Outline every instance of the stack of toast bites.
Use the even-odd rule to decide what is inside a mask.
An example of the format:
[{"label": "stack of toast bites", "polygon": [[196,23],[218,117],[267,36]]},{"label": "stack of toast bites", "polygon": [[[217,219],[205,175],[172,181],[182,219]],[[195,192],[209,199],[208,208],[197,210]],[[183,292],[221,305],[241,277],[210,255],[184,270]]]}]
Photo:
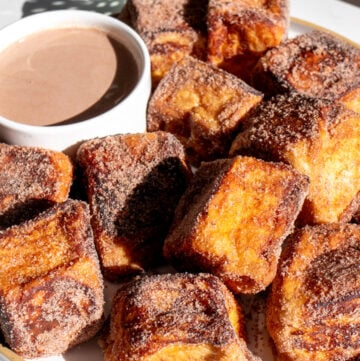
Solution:
[{"label": "stack of toast bites", "polygon": [[[360,146],[359,119],[360,50],[336,36],[320,31],[315,31],[286,40],[286,2],[266,2],[261,5],[249,2],[210,0],[207,8],[208,53],[207,62],[187,56],[175,63],[158,84],[150,100],[148,111],[148,131],[166,130],[176,135],[184,145],[190,160],[197,168],[193,178],[176,209],[173,223],[164,245],[164,253],[169,263],[179,271],[208,272],[216,275],[235,293],[256,293],[266,288],[284,274],[288,258],[278,266],[279,253],[293,242],[290,234],[297,228],[308,227],[314,234],[314,242],[322,242],[318,226],[338,225],[337,237],[342,237],[345,228],[340,226],[358,218],[360,195]],[[260,12],[246,24],[242,23],[240,8],[262,6],[274,10],[277,6],[279,42],[264,48],[249,68],[246,55],[238,53],[242,39],[237,30],[244,35],[265,12]],[[360,355],[360,348],[356,342],[359,335],[345,317],[344,324],[332,330],[327,323],[322,330],[326,333],[338,333],[337,350],[333,354],[330,340],[301,346],[306,352],[309,360],[320,355],[327,360],[346,360]],[[329,277],[338,277],[336,262],[349,264],[341,272],[344,282],[344,293],[356,299],[348,306],[352,311],[349,321],[359,316],[358,294],[359,288],[358,259],[339,252],[329,267]],[[227,97],[232,94],[220,79],[228,77],[230,72],[247,81],[239,86],[251,93],[263,92],[264,97],[246,108],[250,98],[243,95],[235,101],[238,107],[232,107]],[[281,328],[289,326],[292,322],[290,313],[271,334],[276,342],[281,360],[297,360],[294,343],[284,353],[279,338],[286,344]],[[282,307],[286,307],[285,301],[275,311],[270,303],[268,313],[270,318],[279,319]],[[281,297],[284,291],[278,282],[274,282],[272,294],[275,299]],[[296,250],[299,258],[307,262],[309,247]],[[269,28],[263,29],[261,22],[257,25],[271,38],[277,32]],[[337,298],[333,306],[341,309],[343,300]],[[341,337],[346,338],[351,332],[350,343],[340,342]],[[326,304],[319,306],[319,312],[326,312]],[[214,151],[218,144],[220,139],[222,151]],[[276,174],[285,166],[288,173]],[[325,250],[319,251],[319,257],[326,257]],[[355,247],[358,251],[358,241],[354,241]],[[300,333],[305,330],[293,328]]]},{"label": "stack of toast bites", "polygon": [[291,95],[278,95],[262,103],[259,107],[247,120],[243,130],[237,136],[232,145],[230,155],[241,154],[250,154],[264,159],[284,162],[291,165],[301,173],[307,175],[310,179],[310,191],[298,221],[300,225],[350,221],[358,207],[360,199],[360,114],[347,109],[341,104],[329,100],[312,98],[295,93]]},{"label": "stack of toast bites", "polygon": [[[0,192],[4,213],[12,214],[1,219],[0,246],[2,261],[0,268],[0,325],[5,341],[9,347],[25,358],[33,358],[60,354],[77,344],[91,338],[101,329],[104,319],[104,277],[113,280],[143,271],[161,259],[162,242],[170,225],[175,207],[191,176],[191,171],[185,159],[185,152],[180,142],[171,133],[157,132],[153,133],[118,135],[84,142],[73,160],[63,153],[40,148],[0,144],[1,156]],[[84,187],[83,192],[70,192],[75,176],[82,173],[83,178],[77,180],[77,187]],[[69,194],[86,194],[88,202],[69,198]],[[32,205],[31,214],[23,207],[31,201]]]},{"label": "stack of toast bites", "polygon": [[[360,225],[354,224],[360,217],[360,129],[359,96],[360,50],[330,34],[316,31],[287,40],[288,1],[211,0],[207,1],[128,0],[126,9],[131,23],[144,39],[151,54],[154,92],[149,102],[146,133],[116,135],[84,141],[73,160],[61,153],[37,148],[0,145],[0,251],[3,259],[0,268],[0,327],[9,346],[24,357],[31,358],[64,352],[74,345],[88,339],[101,329],[100,343],[105,361],[125,360],[144,361],[185,360],[260,361],[248,347],[240,296],[261,295],[267,297],[266,322],[279,361],[352,361],[360,358]],[[118,285],[108,320],[104,322],[104,278]],[[70,190],[74,180],[84,197],[78,200]],[[170,266],[163,275],[157,267]]]},{"label": "stack of toast bites", "polygon": [[139,33],[148,47],[151,59],[153,88],[155,88],[159,82],[167,73],[174,63],[189,55],[201,60],[205,60],[238,76],[247,80],[253,67],[266,50],[278,45],[287,35],[289,20],[289,0],[273,0],[259,1],[237,0],[183,0],[177,1],[155,0],[128,0],[127,5],[127,16],[129,24]]},{"label": "stack of toast bites", "polygon": [[277,272],[271,286],[266,311],[267,329],[274,342],[277,359],[285,361],[300,360],[354,360],[359,358],[360,280],[360,248],[359,225],[348,223],[358,219],[360,190],[360,115],[359,110],[360,50],[329,34],[316,31],[289,40],[269,51],[260,60],[253,74],[253,86],[265,93],[265,100],[245,120],[230,149],[229,156],[250,156],[269,161],[276,161],[286,163],[310,179],[309,191],[297,220],[295,232],[286,239]]},{"label": "stack of toast bites", "polygon": [[103,279],[97,254],[95,249],[88,205],[82,201],[67,199],[73,180],[73,165],[69,157],[62,153],[38,148],[0,144],[1,175],[0,179],[1,211],[0,251],[1,255],[0,280],[0,326],[6,342],[12,349],[25,358],[32,358],[60,354],[69,348],[94,336],[103,323],[104,304]]}]

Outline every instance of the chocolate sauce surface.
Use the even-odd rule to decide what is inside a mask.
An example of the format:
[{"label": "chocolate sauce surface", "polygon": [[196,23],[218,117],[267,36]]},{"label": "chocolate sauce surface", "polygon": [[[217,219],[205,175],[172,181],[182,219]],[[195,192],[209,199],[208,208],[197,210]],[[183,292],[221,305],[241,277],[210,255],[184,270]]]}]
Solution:
[{"label": "chocolate sauce surface", "polygon": [[138,78],[138,72],[136,62],[129,50],[109,34],[99,29],[93,28],[80,28],[72,27],[46,30],[30,35],[9,46],[0,55],[0,115],[8,119],[18,122],[33,125],[54,125],[63,124],[85,120],[100,114],[110,109],[128,95],[135,85]]}]

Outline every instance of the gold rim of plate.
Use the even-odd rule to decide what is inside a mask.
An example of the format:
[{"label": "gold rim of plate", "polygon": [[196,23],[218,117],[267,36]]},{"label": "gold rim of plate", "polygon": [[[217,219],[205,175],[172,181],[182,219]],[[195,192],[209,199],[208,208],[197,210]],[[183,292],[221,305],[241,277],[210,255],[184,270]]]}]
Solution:
[{"label": "gold rim of plate", "polygon": [[16,354],[8,348],[0,344],[0,356],[4,357],[10,361],[24,361],[23,358],[22,358]]},{"label": "gold rim of plate", "polygon": [[299,18],[294,17],[290,17],[291,22],[301,25],[311,28],[329,33],[340,38],[355,47],[359,49],[360,49],[360,44],[357,43],[338,33],[327,28]]}]

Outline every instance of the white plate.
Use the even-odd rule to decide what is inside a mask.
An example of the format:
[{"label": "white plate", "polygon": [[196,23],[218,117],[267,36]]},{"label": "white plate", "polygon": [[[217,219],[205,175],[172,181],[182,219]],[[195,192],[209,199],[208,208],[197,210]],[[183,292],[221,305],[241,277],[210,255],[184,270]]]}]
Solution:
[{"label": "white plate", "polygon": [[327,29],[337,33],[355,43],[360,44],[360,28],[359,24],[360,16],[360,0],[290,0],[291,8],[291,16]]},{"label": "white plate", "polygon": [[[316,29],[325,29],[338,34],[347,39],[360,48],[360,28],[358,24],[360,17],[360,7],[356,6],[344,1],[334,0],[291,0],[291,15],[292,19],[289,34],[289,38]],[[0,28],[26,15],[46,10],[52,10],[67,7],[98,11],[104,13],[119,13],[124,0],[5,0],[1,0],[0,9]],[[264,299],[261,295],[254,297],[245,297],[241,299],[245,314],[248,318],[247,330],[249,334],[249,347],[264,361],[274,361],[271,350],[271,343],[265,328],[264,305]],[[99,361],[103,359],[101,351],[97,344],[98,340],[94,339],[75,347],[63,355],[35,359],[39,361]],[[118,286],[105,283],[106,313],[108,313],[111,300]]]}]

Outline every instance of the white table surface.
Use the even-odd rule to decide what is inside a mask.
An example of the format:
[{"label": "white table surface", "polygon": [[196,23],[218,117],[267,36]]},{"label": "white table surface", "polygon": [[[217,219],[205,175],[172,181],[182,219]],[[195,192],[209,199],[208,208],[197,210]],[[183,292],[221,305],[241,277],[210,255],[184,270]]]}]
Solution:
[{"label": "white table surface", "polygon": [[[313,23],[337,33],[359,44],[360,44],[360,0],[290,0],[291,8],[291,16],[300,19]],[[92,10],[108,14],[113,13],[117,13],[125,0],[0,0],[0,28],[19,19],[24,16],[47,10],[70,8],[75,8],[87,10]]]}]

